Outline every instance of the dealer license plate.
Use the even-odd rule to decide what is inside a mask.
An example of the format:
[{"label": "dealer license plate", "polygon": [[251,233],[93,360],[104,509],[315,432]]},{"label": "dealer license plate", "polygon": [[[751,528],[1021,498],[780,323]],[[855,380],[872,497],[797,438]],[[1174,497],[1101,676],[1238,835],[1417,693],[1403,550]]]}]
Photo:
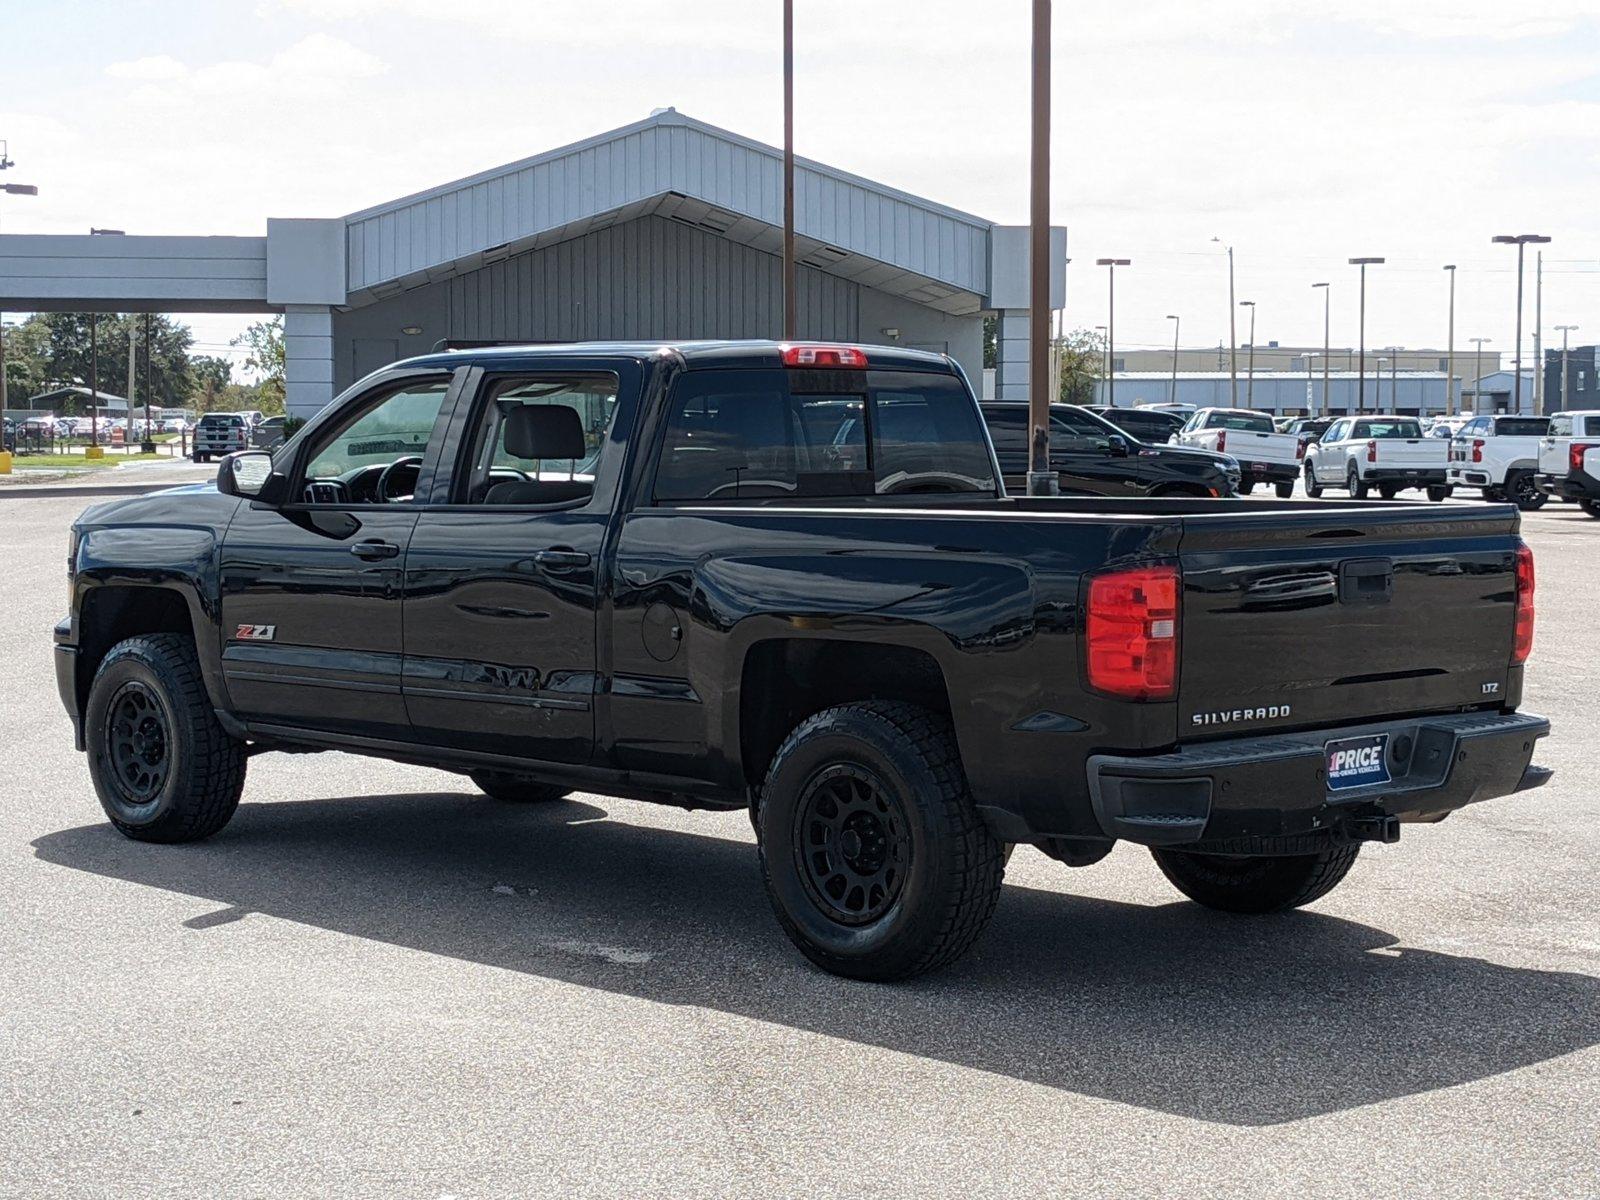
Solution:
[{"label": "dealer license plate", "polygon": [[1331,791],[1352,789],[1390,782],[1391,777],[1387,761],[1388,733],[1328,741],[1325,746],[1327,788]]}]

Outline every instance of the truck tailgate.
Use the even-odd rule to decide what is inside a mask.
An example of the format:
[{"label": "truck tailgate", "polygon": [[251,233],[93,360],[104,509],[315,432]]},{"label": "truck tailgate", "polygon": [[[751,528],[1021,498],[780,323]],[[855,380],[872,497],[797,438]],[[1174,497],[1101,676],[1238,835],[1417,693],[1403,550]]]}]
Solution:
[{"label": "truck tailgate", "polygon": [[1294,466],[1300,458],[1299,437],[1291,434],[1258,432],[1246,430],[1228,429],[1221,451],[1234,457],[1243,465],[1258,462]]},{"label": "truck tailgate", "polygon": [[1180,739],[1225,736],[1243,731],[1345,724],[1392,715],[1444,711],[1504,704],[1520,682],[1511,680],[1518,517],[1513,507],[1448,506],[1420,514],[1395,508],[1184,518],[1179,557],[1183,580],[1178,719]]},{"label": "truck tailgate", "polygon": [[1415,439],[1381,438],[1376,440],[1376,465],[1380,467],[1401,468],[1443,468],[1446,464],[1449,445],[1444,439],[1423,438]]}]

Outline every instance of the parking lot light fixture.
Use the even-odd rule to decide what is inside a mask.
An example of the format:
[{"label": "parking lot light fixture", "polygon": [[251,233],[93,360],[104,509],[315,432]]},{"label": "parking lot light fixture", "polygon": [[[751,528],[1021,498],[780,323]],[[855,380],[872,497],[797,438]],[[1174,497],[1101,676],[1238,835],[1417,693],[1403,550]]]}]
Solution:
[{"label": "parking lot light fixture", "polygon": [[1482,345],[1493,340],[1486,337],[1474,337],[1467,339],[1475,344],[1475,352],[1474,375],[1475,379],[1474,392],[1474,412],[1480,411],[1481,384],[1482,377]]},{"label": "parking lot light fixture", "polygon": [[1176,404],[1176,392],[1179,356],[1179,333],[1181,326],[1180,316],[1176,314],[1168,314],[1166,318],[1174,322],[1173,362],[1172,367],[1172,377],[1169,403]]},{"label": "parking lot light fixture", "polygon": [[1115,402],[1114,317],[1115,293],[1115,271],[1118,266],[1131,266],[1131,260],[1123,258],[1098,258],[1097,264],[1108,268],[1109,293],[1108,298],[1107,353],[1109,370],[1107,374],[1108,404],[1114,408]]},{"label": "parking lot light fixture", "polygon": [[[1580,327],[1575,324],[1562,324],[1554,326],[1562,335],[1561,371],[1560,376],[1560,409],[1565,410],[1568,405],[1568,359],[1569,353],[1568,334]],[[1542,363],[1539,367],[1542,371]]]},{"label": "parking lot light fixture", "polygon": [[1521,414],[1522,320],[1523,304],[1523,269],[1525,245],[1530,244],[1546,244],[1552,240],[1549,236],[1534,234],[1496,235],[1491,239],[1493,243],[1517,246],[1517,272],[1514,356],[1513,409],[1514,414]]},{"label": "parking lot light fixture", "polygon": [[1353,257],[1348,260],[1351,265],[1358,265],[1360,274],[1358,341],[1359,350],[1357,412],[1365,411],[1364,395],[1365,377],[1364,329],[1365,311],[1365,286],[1366,268],[1370,265],[1382,264],[1386,261],[1383,257]]},{"label": "parking lot light fixture", "polygon": [[1255,343],[1255,324],[1256,302],[1252,300],[1239,301],[1239,307],[1250,308],[1250,328],[1247,367],[1247,381],[1246,408],[1253,408],[1253,366]]}]

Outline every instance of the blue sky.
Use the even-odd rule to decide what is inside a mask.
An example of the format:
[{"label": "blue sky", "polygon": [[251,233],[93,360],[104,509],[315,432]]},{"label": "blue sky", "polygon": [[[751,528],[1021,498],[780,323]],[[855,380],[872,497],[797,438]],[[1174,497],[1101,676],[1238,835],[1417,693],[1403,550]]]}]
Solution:
[{"label": "blue sky", "polygon": [[[1460,263],[1457,340],[1481,333],[1508,352],[1512,343],[1512,254],[1488,242],[1494,232],[1547,232],[1544,327],[1577,322],[1579,339],[1600,338],[1600,11],[1594,0],[1347,0],[1335,7],[1280,0],[1247,3],[1083,0],[1057,5],[1053,216],[1070,228],[1069,324],[1105,323],[1104,278],[1086,263],[1107,254],[1135,260],[1118,278],[1118,332],[1125,344],[1165,344],[1168,312],[1183,313],[1186,345],[1226,338],[1226,277],[1212,235],[1237,245],[1240,297],[1258,300],[1258,341],[1321,341],[1320,278],[1334,281],[1334,342],[1355,340],[1354,254],[1387,255],[1369,277],[1368,346],[1443,344],[1446,262]],[[261,233],[267,216],[336,215],[638,119],[660,104],[771,142],[780,136],[777,0],[648,3],[620,0],[218,0],[212,3],[0,0],[8,48],[0,125],[17,165],[6,178],[39,185],[40,197],[0,200],[0,231],[82,232],[92,224],[148,233]],[[801,153],[1004,222],[1026,219],[1028,1],[797,0],[797,144]],[[238,321],[195,319],[206,345],[222,343]]]}]

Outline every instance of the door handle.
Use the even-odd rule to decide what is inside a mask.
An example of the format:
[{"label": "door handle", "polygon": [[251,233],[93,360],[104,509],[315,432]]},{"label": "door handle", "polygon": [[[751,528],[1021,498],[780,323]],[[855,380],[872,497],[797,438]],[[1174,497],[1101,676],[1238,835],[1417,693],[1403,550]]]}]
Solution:
[{"label": "door handle", "polygon": [[553,570],[561,570],[579,568],[589,565],[591,557],[588,553],[567,548],[551,548],[536,552],[533,557],[534,563],[538,566]]},{"label": "door handle", "polygon": [[369,561],[373,561],[397,557],[399,553],[399,547],[392,543],[375,539],[356,543],[350,546],[350,553],[357,558]]}]

